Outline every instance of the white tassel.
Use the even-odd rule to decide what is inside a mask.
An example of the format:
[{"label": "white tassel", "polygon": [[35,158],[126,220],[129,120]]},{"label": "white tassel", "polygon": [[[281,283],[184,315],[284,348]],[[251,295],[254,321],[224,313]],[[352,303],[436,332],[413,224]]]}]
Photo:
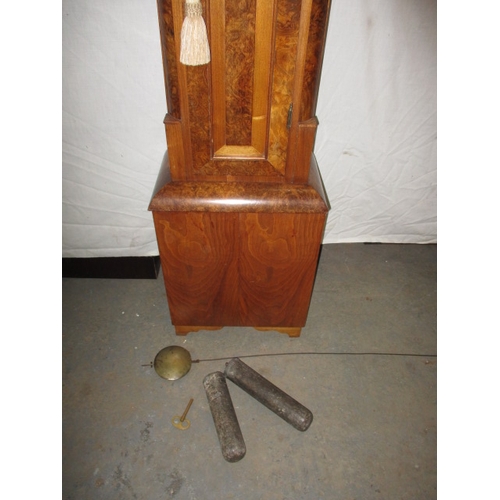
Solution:
[{"label": "white tassel", "polygon": [[203,9],[200,0],[186,0],[185,6],[186,10],[186,14],[181,31],[181,39],[180,60],[182,64],[193,66],[207,64],[210,60],[210,51],[205,22],[202,16]]}]

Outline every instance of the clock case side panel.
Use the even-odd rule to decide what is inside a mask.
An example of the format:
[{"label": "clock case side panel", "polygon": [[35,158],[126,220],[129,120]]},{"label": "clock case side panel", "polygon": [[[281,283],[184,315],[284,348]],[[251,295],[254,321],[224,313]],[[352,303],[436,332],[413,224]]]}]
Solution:
[{"label": "clock case side panel", "polygon": [[293,113],[290,122],[290,130],[287,157],[287,165],[286,182],[291,183],[307,183],[309,178],[309,166],[313,152],[317,127],[319,123],[316,116],[316,107],[324,52],[331,4],[330,0],[303,0],[302,4],[300,36],[297,51],[297,62],[293,100]]},{"label": "clock case side panel", "polygon": [[[209,155],[209,102],[210,90],[207,77],[207,65],[199,66],[187,66],[180,63],[180,35],[184,17],[184,0],[157,0],[164,75],[167,105],[168,111],[164,119],[171,175],[172,181],[181,181],[193,178],[193,163],[208,161]],[[190,121],[190,116],[196,116],[195,120]]]}]

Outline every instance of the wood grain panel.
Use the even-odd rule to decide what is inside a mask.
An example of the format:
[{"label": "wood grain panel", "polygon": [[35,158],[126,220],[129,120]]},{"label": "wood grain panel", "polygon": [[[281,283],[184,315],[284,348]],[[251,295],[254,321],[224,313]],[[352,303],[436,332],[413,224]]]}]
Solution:
[{"label": "wood grain panel", "polygon": [[253,81],[255,57],[255,28],[256,0],[241,0],[237,2],[225,1],[225,59],[226,75],[225,84],[226,145],[251,146],[253,89]]},{"label": "wood grain panel", "polygon": [[169,163],[171,178],[175,181],[186,180],[185,157],[184,145],[183,141],[182,122],[178,119],[169,114],[167,114],[164,120],[165,125],[168,149]]},{"label": "wood grain panel", "polygon": [[234,237],[236,233],[237,214],[191,213],[164,213],[154,212],[154,219],[168,301],[171,314],[172,323],[176,325],[225,325],[238,324],[238,310],[237,295],[238,285],[237,262],[238,240]]},{"label": "wood grain panel", "polygon": [[269,107],[271,62],[273,51],[275,1],[263,0],[242,0],[238,2],[220,0],[210,4],[210,25],[212,53],[211,75],[213,156],[217,158],[247,158],[251,156],[265,158],[266,153],[269,121]]},{"label": "wood grain panel", "polygon": [[208,77],[208,66],[205,65],[201,66],[186,66],[187,86],[187,94],[189,97],[189,119],[191,139],[193,170],[195,174],[199,168],[209,161],[211,156],[210,145],[211,145],[210,122],[210,97]]},{"label": "wood grain panel", "polygon": [[163,64],[167,104],[169,114],[176,118],[180,119],[179,83],[178,78],[175,38],[174,21],[172,6],[172,0],[157,0],[160,30],[160,36]]},{"label": "wood grain panel", "polygon": [[267,157],[267,149],[268,129],[270,121],[270,108],[271,76],[272,62],[274,51],[274,44],[276,9],[276,0],[257,0],[256,21],[255,54],[254,83],[254,91],[252,113],[252,146],[258,151]]},{"label": "wood grain panel", "polygon": [[211,77],[212,121],[212,155],[222,147],[226,145],[226,107],[225,102],[226,72],[225,23],[226,19],[225,12],[225,0],[219,0],[214,2],[210,2],[209,10],[209,14],[207,26],[210,32],[211,58]]},{"label": "wood grain panel", "polygon": [[257,177],[254,181],[265,180],[271,180],[275,179],[279,180],[280,175],[267,160],[257,160],[259,161],[241,158],[237,159],[218,159],[215,161],[211,161],[198,170],[199,175],[221,176],[225,176],[226,180],[230,180],[227,177],[242,176],[248,177],[253,176]]},{"label": "wood grain panel", "polygon": [[289,107],[292,102],[294,77],[300,18],[300,10],[301,2],[297,0],[280,0],[277,5],[277,13],[272,83],[270,127],[268,153],[269,160],[281,174],[285,174],[286,159],[288,140],[287,120]]},{"label": "wood grain panel", "polygon": [[178,84],[178,97],[180,109],[180,116],[178,117],[181,121],[183,155],[184,159],[184,163],[182,167],[185,172],[184,176],[187,180],[193,178],[193,158],[191,144],[190,104],[190,98],[188,94],[188,89],[187,66],[179,63],[180,51],[180,33],[184,18],[184,2],[177,0],[167,0],[171,2],[171,14],[172,18],[171,23],[174,46],[173,57],[175,57],[175,62]]},{"label": "wood grain panel", "polygon": [[261,213],[257,214],[240,214],[241,243],[239,272],[240,276],[240,294],[241,324],[251,326],[262,326],[301,327],[305,325],[315,274],[319,250],[325,222],[325,214],[292,214]]},{"label": "wood grain panel", "polygon": [[311,186],[303,184],[254,183],[230,182],[197,181],[193,182],[169,182],[160,189],[153,198],[149,206],[149,210],[163,212],[228,212],[251,213],[274,212],[294,214],[301,213],[328,213],[328,206],[326,200],[316,189]]},{"label": "wood grain panel", "polygon": [[314,117],[306,121],[298,123],[298,130],[296,148],[291,149],[295,155],[294,161],[293,178],[295,184],[304,184],[308,182],[310,168],[318,122],[317,118]]},{"label": "wood grain panel", "polygon": [[297,63],[295,68],[293,96],[293,102],[294,112],[289,121],[290,131],[289,130],[286,164],[286,178],[288,183],[301,182],[296,176],[296,170],[300,171],[309,166],[309,158],[305,164],[299,164],[300,158],[298,152],[300,138],[299,121],[299,113],[302,94],[302,84],[306,62],[305,59],[307,52],[307,43],[310,24],[310,17],[312,5],[312,0],[302,0],[301,5],[299,32],[299,36],[296,55]]},{"label": "wood grain panel", "polygon": [[326,41],[327,28],[330,6],[330,0],[313,0],[311,10],[309,32],[304,74],[302,86],[302,99],[300,109],[299,121],[305,121],[313,117],[316,112],[316,106],[323,58],[325,39]]}]

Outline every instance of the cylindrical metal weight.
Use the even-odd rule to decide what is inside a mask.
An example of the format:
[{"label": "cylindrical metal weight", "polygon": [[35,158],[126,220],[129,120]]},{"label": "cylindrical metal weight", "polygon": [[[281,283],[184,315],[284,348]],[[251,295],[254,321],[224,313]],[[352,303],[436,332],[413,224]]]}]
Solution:
[{"label": "cylindrical metal weight", "polygon": [[307,430],[313,419],[313,415],[311,411],[291,397],[247,365],[238,358],[234,358],[226,363],[225,372],[225,376],[245,391],[279,416],[298,430],[303,431]]},{"label": "cylindrical metal weight", "polygon": [[221,371],[208,374],[204,379],[203,383],[216,429],[220,444],[223,457],[229,462],[236,462],[242,459],[246,452],[246,448],[243,437],[237,418],[224,375]]}]

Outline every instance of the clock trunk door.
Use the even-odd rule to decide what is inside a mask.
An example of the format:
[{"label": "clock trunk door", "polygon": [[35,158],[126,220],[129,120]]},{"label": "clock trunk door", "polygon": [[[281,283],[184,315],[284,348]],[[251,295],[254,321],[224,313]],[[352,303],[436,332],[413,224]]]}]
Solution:
[{"label": "clock trunk door", "polygon": [[[173,180],[196,180],[267,182],[306,182],[316,125],[314,111],[320,68],[319,56],[322,52],[329,1],[322,0],[203,0],[203,13],[208,31],[212,62],[202,66],[185,66],[179,62],[180,34],[183,18],[183,0],[158,0],[164,22],[162,33],[169,111],[165,120]],[[303,159],[306,165],[297,167]],[[304,175],[297,175],[301,168]]]}]

